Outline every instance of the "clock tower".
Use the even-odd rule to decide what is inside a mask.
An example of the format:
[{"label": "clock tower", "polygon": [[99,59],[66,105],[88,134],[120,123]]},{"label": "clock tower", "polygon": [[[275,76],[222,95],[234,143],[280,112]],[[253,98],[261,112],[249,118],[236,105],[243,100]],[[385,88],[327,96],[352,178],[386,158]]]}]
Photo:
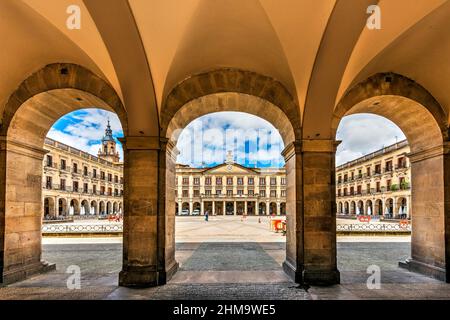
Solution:
[{"label": "clock tower", "polygon": [[116,150],[116,142],[113,137],[112,132],[112,130],[110,126],[110,121],[108,120],[107,128],[106,128],[104,137],[102,139],[102,146],[98,153],[98,157],[105,160],[112,162],[119,162],[120,160],[119,154]]}]

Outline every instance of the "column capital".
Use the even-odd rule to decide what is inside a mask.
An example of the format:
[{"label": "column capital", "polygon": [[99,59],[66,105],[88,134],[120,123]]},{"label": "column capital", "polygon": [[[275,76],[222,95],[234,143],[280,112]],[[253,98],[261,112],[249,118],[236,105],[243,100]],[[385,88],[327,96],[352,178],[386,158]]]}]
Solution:
[{"label": "column capital", "polygon": [[341,141],[335,140],[313,139],[305,139],[301,140],[296,140],[288,144],[282,152],[282,154],[287,162],[292,156],[306,152],[332,153],[335,153],[337,148]]},{"label": "column capital", "polygon": [[124,148],[124,149],[131,150],[160,150],[160,138],[155,136],[129,136],[125,137],[119,138],[118,139],[122,144]]}]

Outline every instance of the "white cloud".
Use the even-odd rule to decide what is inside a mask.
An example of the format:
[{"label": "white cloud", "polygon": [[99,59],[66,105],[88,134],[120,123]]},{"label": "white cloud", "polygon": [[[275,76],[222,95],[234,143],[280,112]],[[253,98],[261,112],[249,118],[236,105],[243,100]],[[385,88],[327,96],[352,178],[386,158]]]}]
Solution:
[{"label": "white cloud", "polygon": [[[50,130],[47,135],[48,137],[94,155],[96,156],[101,145],[101,140],[105,131],[108,118],[113,132],[113,136],[118,137],[123,136],[123,134],[120,122],[116,114],[104,110],[96,109],[84,109],[69,114],[58,120]],[[123,149],[120,143],[117,143],[117,150],[122,160],[123,158]]]},{"label": "white cloud", "polygon": [[370,114],[358,114],[348,116],[343,118],[338,128],[337,136],[337,140],[342,140],[342,142],[338,147],[336,154],[336,164],[339,165],[380,149],[401,140],[405,139],[403,132],[391,121],[383,117]]}]

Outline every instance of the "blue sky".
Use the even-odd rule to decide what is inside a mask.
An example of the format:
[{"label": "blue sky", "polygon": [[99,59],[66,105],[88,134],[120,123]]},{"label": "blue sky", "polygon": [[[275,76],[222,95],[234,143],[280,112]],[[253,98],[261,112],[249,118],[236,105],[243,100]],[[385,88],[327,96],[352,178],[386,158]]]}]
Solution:
[{"label": "blue sky", "polygon": [[[70,113],[59,119],[53,126],[46,136],[59,141],[92,154],[96,156],[101,144],[101,140],[104,134],[108,119],[110,120],[112,130],[115,138],[124,136],[119,119],[115,113],[110,112],[99,109],[84,109]],[[121,144],[117,140],[117,147],[121,160],[123,160],[123,150]]]},{"label": "blue sky", "polygon": [[[226,157],[227,151],[232,151],[235,162],[250,167],[280,167],[284,165],[284,161],[280,153],[284,148],[284,144],[278,131],[268,122],[256,116],[238,112],[218,112],[201,117],[190,123],[181,133],[178,139],[177,147],[180,151],[177,162],[197,167],[217,165],[223,163]],[[382,117],[368,114],[358,114],[345,117],[338,128],[337,139],[342,141],[337,150],[335,164],[339,165],[406,138],[401,130],[392,122]],[[84,109],[69,114],[57,121],[48,133],[49,137],[96,155],[100,146],[108,118],[111,123],[113,134],[116,138],[124,135],[118,117],[113,113],[98,109]],[[121,159],[123,159],[123,149],[118,141],[117,146]]]}]

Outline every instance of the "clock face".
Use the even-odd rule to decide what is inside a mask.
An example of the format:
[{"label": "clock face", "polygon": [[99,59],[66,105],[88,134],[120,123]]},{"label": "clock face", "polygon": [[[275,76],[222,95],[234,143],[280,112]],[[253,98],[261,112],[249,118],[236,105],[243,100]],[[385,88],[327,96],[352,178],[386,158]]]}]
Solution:
[{"label": "clock face", "polygon": [[228,165],[227,168],[228,171],[231,171],[232,169],[232,165]]}]

